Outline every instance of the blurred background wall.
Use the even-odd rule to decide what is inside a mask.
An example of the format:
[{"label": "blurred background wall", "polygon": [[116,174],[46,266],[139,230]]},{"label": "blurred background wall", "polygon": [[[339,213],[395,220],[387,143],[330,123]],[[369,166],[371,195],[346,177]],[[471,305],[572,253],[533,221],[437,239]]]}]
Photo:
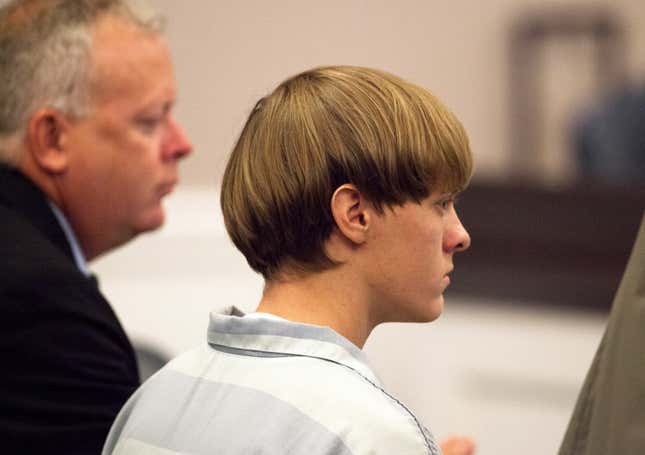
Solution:
[{"label": "blurred background wall", "polygon": [[[262,281],[248,269],[225,235],[218,204],[218,187],[228,153],[253,103],[289,75],[316,65],[337,64],[365,65],[388,70],[430,89],[459,116],[469,133],[477,165],[470,203],[465,195],[462,209],[473,238],[472,256],[484,258],[469,264],[466,256],[457,259],[454,288],[448,291],[445,316],[431,325],[387,325],[376,329],[366,348],[387,388],[411,406],[433,432],[442,437],[454,432],[473,434],[479,443],[481,455],[556,453],[586,369],[603,331],[610,300],[633,239],[643,207],[638,177],[615,195],[604,186],[588,195],[582,176],[580,155],[573,143],[578,120],[603,105],[608,96],[645,82],[645,9],[641,0],[551,0],[425,1],[329,0],[324,2],[237,0],[200,1],[150,0],[169,18],[168,37],[174,56],[180,91],[177,116],[194,142],[196,152],[183,166],[181,188],[167,200],[168,223],[161,231],[146,236],[96,262],[93,267],[125,327],[137,344],[166,358],[203,341],[209,310],[229,303],[253,311],[262,290]],[[599,292],[583,292],[609,274],[598,306],[584,304]],[[599,268],[592,277],[588,269],[611,262],[611,270]],[[558,245],[552,256],[539,256],[553,244]],[[588,218],[572,213],[580,206]],[[565,209],[553,213],[563,200]]]},{"label": "blurred background wall", "polygon": [[[510,54],[514,29],[533,17],[579,15],[605,16],[620,29],[625,45],[616,50],[625,54],[624,81],[645,83],[645,8],[640,0],[597,1],[592,0],[490,0],[484,3],[460,0],[449,2],[414,0],[332,0],[323,2],[278,0],[270,2],[249,0],[217,2],[156,0],[154,4],[169,16],[169,38],[174,54],[182,94],[178,110],[197,146],[197,153],[184,168],[185,184],[217,182],[223,169],[226,156],[247,114],[256,101],[287,76],[316,65],[339,64],[366,65],[388,70],[430,89],[449,105],[463,122],[469,133],[477,159],[477,179],[504,178],[512,172],[513,156],[522,150],[511,150],[509,113],[511,85]],[[591,40],[588,35],[572,39],[545,39],[543,46],[532,55],[532,60],[540,61],[542,84],[537,87],[547,116],[544,121],[548,135],[543,166],[552,181],[571,170],[571,157],[561,152],[560,138],[569,126],[566,117],[599,101],[603,94],[595,84],[596,72]]]}]

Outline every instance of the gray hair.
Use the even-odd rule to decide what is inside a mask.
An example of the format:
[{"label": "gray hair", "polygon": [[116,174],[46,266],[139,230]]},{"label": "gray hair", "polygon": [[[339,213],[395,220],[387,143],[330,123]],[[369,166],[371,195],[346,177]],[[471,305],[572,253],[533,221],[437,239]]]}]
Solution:
[{"label": "gray hair", "polygon": [[164,23],[162,17],[140,4],[136,4],[131,0],[14,0],[0,8],[0,161],[14,165],[20,160],[18,145],[23,137],[28,120],[37,109],[45,106],[57,109],[66,114],[82,117],[88,113],[90,97],[90,76],[92,61],[92,28],[99,18],[108,15],[117,17],[153,34],[161,33]]}]

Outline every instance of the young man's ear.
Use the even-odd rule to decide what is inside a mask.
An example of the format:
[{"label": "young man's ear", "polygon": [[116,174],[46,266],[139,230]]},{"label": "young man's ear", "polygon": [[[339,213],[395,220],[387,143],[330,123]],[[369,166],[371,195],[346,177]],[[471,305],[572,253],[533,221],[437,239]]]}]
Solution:
[{"label": "young man's ear", "polygon": [[65,171],[68,163],[68,156],[65,147],[67,129],[69,125],[63,114],[54,109],[48,108],[43,108],[36,112],[31,118],[28,124],[27,137],[27,152],[31,157],[35,165],[47,173],[59,174]]},{"label": "young man's ear", "polygon": [[331,212],[338,229],[347,239],[356,244],[363,244],[367,239],[367,235],[372,216],[371,205],[353,184],[344,184],[336,189],[331,199]]}]

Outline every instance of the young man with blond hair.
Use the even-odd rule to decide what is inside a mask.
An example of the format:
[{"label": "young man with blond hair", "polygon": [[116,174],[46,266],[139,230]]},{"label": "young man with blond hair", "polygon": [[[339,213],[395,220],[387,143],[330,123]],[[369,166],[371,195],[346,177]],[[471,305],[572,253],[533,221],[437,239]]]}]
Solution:
[{"label": "young man with blond hair", "polygon": [[[457,119],[428,91],[382,71],[355,67],[325,67],[308,71],[288,79],[256,104],[230,157],[223,180],[221,202],[227,231],[254,271],[263,275],[266,285],[256,313],[245,315],[233,305],[211,315],[207,344],[177,358],[141,388],[121,412],[107,442],[104,454],[164,453],[275,454],[437,454],[441,452],[432,435],[406,407],[384,390],[361,350],[374,327],[385,322],[430,322],[441,315],[455,253],[466,250],[471,242],[455,211],[453,198],[467,186],[473,167],[466,133]],[[472,454],[472,442],[459,439],[446,444],[445,454]]]}]

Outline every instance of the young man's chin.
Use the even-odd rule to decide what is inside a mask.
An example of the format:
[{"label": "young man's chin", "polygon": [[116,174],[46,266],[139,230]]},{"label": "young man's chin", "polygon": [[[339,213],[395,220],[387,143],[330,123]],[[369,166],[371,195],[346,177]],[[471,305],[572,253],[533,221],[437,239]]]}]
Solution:
[{"label": "young man's chin", "polygon": [[428,301],[424,307],[422,313],[418,322],[431,322],[439,318],[443,312],[444,306],[444,298],[442,294]]},{"label": "young man's chin", "polygon": [[399,322],[422,323],[432,322],[440,317],[443,311],[444,305],[444,300],[443,295],[441,295],[432,299],[428,299],[423,302],[418,302],[410,303],[406,309],[393,316],[391,321],[387,322]]}]

